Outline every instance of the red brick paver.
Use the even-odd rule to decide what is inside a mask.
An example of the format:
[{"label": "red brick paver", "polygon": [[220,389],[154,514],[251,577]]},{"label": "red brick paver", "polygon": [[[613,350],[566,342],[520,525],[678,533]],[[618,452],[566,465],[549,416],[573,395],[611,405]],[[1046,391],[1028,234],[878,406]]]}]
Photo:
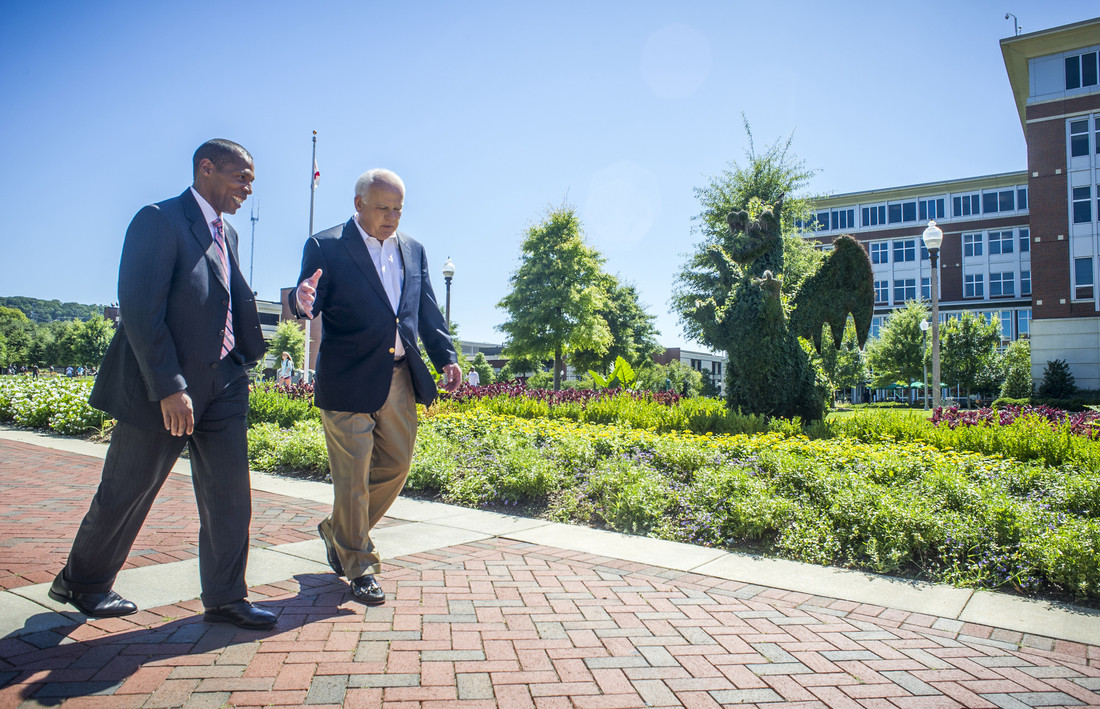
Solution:
[{"label": "red brick paver", "polygon": [[[1098,647],[1011,634],[988,626],[961,626],[957,634],[931,629],[937,619],[925,615],[757,587],[507,539],[492,539],[393,559],[380,578],[390,599],[384,607],[366,608],[349,600],[345,582],[329,574],[301,574],[285,582],[250,589],[250,597],[281,616],[272,632],[250,632],[199,621],[194,601],[144,611],[128,618],[91,622],[0,640],[0,709],[23,704],[108,707],[240,706],[455,707],[827,706],[831,707],[1100,706],[1100,654]],[[22,567],[27,575],[55,571],[68,547],[62,525],[75,526],[99,477],[96,460],[0,440],[0,531],[18,545],[35,544],[62,551]],[[256,492],[254,545],[311,538],[324,506]],[[179,510],[195,502],[185,479],[162,493],[160,519],[192,524]],[[157,530],[169,539],[183,539],[187,532]]]}]

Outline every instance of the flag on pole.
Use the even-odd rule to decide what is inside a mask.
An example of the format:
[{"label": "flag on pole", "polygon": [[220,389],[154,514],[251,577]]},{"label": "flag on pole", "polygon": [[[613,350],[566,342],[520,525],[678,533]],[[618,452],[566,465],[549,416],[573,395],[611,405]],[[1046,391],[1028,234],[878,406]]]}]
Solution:
[{"label": "flag on pole", "polygon": [[316,159],[314,159],[313,164],[313,168],[312,189],[316,189],[319,183],[319,178],[320,174]]}]

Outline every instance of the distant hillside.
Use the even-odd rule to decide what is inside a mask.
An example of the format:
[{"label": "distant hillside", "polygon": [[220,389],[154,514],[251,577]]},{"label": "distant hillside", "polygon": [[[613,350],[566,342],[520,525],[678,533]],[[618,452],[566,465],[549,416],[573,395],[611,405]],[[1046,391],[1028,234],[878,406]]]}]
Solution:
[{"label": "distant hillside", "polygon": [[70,320],[75,319],[86,321],[97,315],[102,315],[105,305],[88,305],[71,302],[63,303],[57,300],[44,300],[21,296],[10,297],[0,297],[0,306],[18,309],[24,313],[29,319],[39,324],[59,320]]}]

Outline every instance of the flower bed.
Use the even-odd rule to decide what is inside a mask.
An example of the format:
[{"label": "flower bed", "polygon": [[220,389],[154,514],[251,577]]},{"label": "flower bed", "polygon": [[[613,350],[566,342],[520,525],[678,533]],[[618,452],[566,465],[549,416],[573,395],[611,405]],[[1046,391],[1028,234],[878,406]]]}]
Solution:
[{"label": "flower bed", "polygon": [[[1100,475],[1081,471],[933,447],[925,443],[861,442],[842,437],[817,440],[783,433],[722,435],[660,432],[560,420],[519,418],[474,411],[444,413],[426,418],[421,427],[408,487],[455,504],[507,510],[522,506],[525,512],[565,522],[602,525],[616,530],[724,548],[743,548],[819,564],[829,564],[984,588],[1009,588],[1024,593],[1052,593],[1095,602],[1100,598]],[[302,435],[270,428],[263,435],[291,440]]]},{"label": "flower bed", "polygon": [[890,440],[901,442],[925,442],[941,449],[955,449],[1042,463],[1048,466],[1067,466],[1100,473],[1100,439],[1091,435],[1077,435],[1073,416],[1067,416],[1058,421],[1036,412],[1022,412],[1018,416],[1001,418],[995,411],[984,419],[961,417],[956,425],[932,422],[915,411],[880,412],[859,412],[830,423],[830,429],[835,433],[867,442]]},{"label": "flower bed", "polygon": [[46,377],[36,379],[25,376],[0,376],[0,421],[28,428],[47,428],[63,435],[80,435],[101,429],[110,418],[90,406],[87,399],[94,381],[82,378]]},{"label": "flower bed", "polygon": [[1068,433],[1089,438],[1100,438],[1100,412],[1090,410],[1076,413],[1044,406],[1018,406],[1010,405],[1000,408],[986,408],[971,410],[960,410],[956,407],[935,409],[931,420],[933,424],[954,429],[960,426],[1011,426],[1017,419],[1026,418],[1047,421],[1055,430],[1068,425]]}]

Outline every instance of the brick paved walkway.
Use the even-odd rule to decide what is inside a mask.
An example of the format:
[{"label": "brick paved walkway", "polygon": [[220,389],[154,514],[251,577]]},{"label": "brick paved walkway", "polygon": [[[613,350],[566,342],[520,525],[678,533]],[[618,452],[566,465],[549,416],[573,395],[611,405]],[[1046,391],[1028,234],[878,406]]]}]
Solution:
[{"label": "brick paved walkway", "polygon": [[[264,633],[201,623],[197,600],[147,609],[123,619],[75,621],[43,632],[13,633],[0,640],[0,707],[219,707],[223,706],[400,707],[641,707],[645,706],[960,707],[1100,706],[1100,647],[921,614],[796,593],[498,537],[390,559],[381,578],[390,599],[385,606],[368,609],[349,600],[344,580],[312,571],[250,590],[250,598],[280,615],[277,627]],[[48,581],[62,562],[72,533],[97,483],[100,460],[0,439],[0,567],[5,588]],[[156,564],[192,553],[194,498],[186,476],[172,475],[153,511],[158,526],[140,539],[133,563]],[[254,546],[278,545],[312,537],[325,505],[256,491]]]}]

